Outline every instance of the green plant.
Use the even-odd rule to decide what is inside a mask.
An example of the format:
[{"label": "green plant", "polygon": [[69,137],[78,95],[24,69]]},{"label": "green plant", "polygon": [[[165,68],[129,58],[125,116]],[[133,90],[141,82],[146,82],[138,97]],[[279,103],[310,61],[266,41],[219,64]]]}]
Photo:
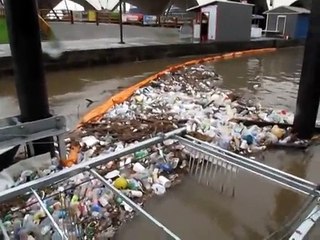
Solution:
[{"label": "green plant", "polygon": [[7,27],[5,18],[4,17],[0,17],[0,44],[8,43],[9,42],[8,37]]}]

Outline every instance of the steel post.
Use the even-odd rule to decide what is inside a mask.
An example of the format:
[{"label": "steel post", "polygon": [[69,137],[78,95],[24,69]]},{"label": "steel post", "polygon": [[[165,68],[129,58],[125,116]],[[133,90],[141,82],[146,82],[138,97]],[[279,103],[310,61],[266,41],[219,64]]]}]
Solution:
[{"label": "steel post", "polygon": [[[26,122],[33,121],[50,117],[49,107],[47,94],[46,83],[44,73],[40,35],[40,30],[37,9],[37,5],[35,0],[5,0],[5,10],[8,28],[8,32],[13,63],[16,87],[21,115],[20,116],[20,122]],[[42,139],[34,145],[35,154],[41,154],[47,152],[53,153],[54,146],[52,142],[52,138],[45,138],[47,139]]]},{"label": "steel post", "polygon": [[320,5],[318,1],[313,1],[312,6],[309,25],[309,29],[305,45],[305,48],[303,64],[298,94],[295,117],[294,122],[294,129],[297,133],[300,138],[306,139],[311,137],[313,133],[317,116],[319,104],[320,96],[320,25]]},{"label": "steel post", "polygon": [[122,5],[123,1],[121,0],[119,0],[119,18],[120,34],[120,42],[118,43],[122,44],[126,44],[125,43],[123,39],[123,28],[122,15],[122,11],[123,3]]}]

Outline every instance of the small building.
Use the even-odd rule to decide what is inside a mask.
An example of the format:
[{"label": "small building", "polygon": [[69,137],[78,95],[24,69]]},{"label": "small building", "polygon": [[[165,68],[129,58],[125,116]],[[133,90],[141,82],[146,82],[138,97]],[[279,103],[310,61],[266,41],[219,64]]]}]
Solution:
[{"label": "small building", "polygon": [[306,38],[309,26],[309,22],[310,10],[304,8],[288,6],[282,6],[275,8],[265,12],[267,16],[266,27],[265,31],[267,36],[276,35],[293,39],[297,39]]},{"label": "small building", "polygon": [[200,39],[203,41],[207,40],[224,41],[249,41],[251,33],[252,15],[253,5],[251,4],[227,1],[221,1],[217,0],[205,4],[193,7],[187,10],[196,12],[196,18],[193,25],[195,39]]}]

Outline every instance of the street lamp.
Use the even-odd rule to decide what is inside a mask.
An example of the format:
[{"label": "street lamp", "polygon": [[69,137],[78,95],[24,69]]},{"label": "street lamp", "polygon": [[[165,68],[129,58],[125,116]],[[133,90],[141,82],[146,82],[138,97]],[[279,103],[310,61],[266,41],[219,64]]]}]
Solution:
[{"label": "street lamp", "polygon": [[122,8],[123,0],[119,0],[119,18],[120,34],[120,42],[118,43],[122,44],[126,44],[125,43],[123,40],[123,29],[122,14]]}]

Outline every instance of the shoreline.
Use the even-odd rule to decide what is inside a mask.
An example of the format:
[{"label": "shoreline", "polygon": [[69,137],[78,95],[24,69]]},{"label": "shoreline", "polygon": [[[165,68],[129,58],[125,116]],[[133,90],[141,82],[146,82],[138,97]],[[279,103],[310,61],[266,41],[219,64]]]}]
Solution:
[{"label": "shoreline", "polygon": [[[55,71],[102,65],[122,63],[137,61],[178,57],[188,56],[205,55],[220,54],[232,52],[268,48],[283,48],[288,47],[301,46],[304,44],[304,40],[263,39],[244,42],[232,42],[196,43],[161,44],[138,44],[128,43],[124,45],[116,44],[104,47],[104,45],[100,43],[97,48],[87,46],[94,44],[94,41],[83,41],[75,47],[68,48],[64,48],[62,55],[58,58],[54,59],[44,52],[44,66],[46,71]],[[5,53],[0,59],[0,75],[12,75],[13,73],[12,57]],[[73,43],[69,40],[69,44]],[[48,44],[47,42],[42,45]]]}]

